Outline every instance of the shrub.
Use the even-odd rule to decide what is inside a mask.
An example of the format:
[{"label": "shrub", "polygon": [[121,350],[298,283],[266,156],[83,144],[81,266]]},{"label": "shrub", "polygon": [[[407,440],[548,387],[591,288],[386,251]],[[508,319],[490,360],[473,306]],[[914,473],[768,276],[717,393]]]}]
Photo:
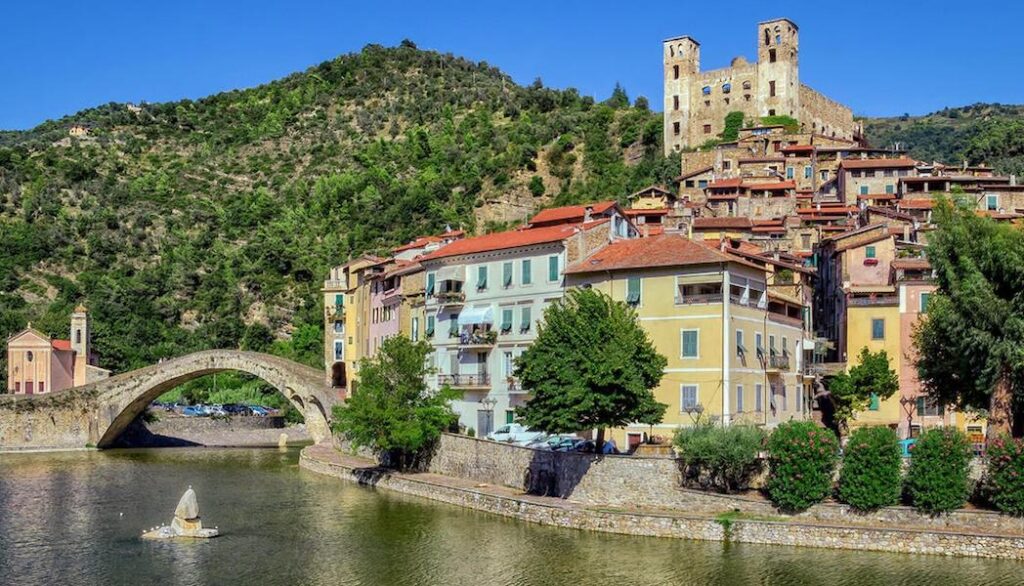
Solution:
[{"label": "shrub", "polygon": [[703,488],[711,488],[724,492],[748,488],[751,477],[761,469],[758,453],[764,441],[764,433],[758,427],[740,425],[728,427],[707,424],[686,428],[680,428],[676,433],[673,441],[684,469],[684,479],[695,480]]},{"label": "shrub", "polygon": [[822,500],[831,492],[833,472],[836,464],[838,447],[836,439],[832,432],[809,421],[791,421],[779,425],[768,440],[770,474],[766,488],[770,499],[779,509],[789,512],[801,511]]},{"label": "shrub", "polygon": [[847,444],[840,476],[838,496],[840,500],[861,511],[868,511],[898,503],[901,490],[901,463],[902,459],[897,436],[893,430],[885,427],[863,427],[854,431]]},{"label": "shrub", "polygon": [[958,430],[950,428],[935,428],[927,431],[919,438],[914,447],[906,481],[906,491],[911,504],[924,513],[935,514],[950,511],[961,507],[966,501],[968,494],[968,469],[971,451],[968,440],[964,434]]},{"label": "shrub", "polygon": [[1024,440],[1007,437],[999,437],[988,446],[987,453],[988,460],[987,471],[987,484],[991,492],[991,502],[999,511],[1016,516],[1024,516]]}]

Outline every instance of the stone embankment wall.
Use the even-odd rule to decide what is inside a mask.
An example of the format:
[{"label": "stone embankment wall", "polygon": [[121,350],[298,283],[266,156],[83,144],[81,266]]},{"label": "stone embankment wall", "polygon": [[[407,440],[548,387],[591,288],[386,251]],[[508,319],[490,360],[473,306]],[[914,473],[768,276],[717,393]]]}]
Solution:
[{"label": "stone embankment wall", "polygon": [[170,416],[164,415],[157,421],[145,422],[139,419],[132,423],[118,439],[118,447],[172,447],[195,446],[220,447],[253,447],[278,445],[284,433],[286,442],[305,442],[311,438],[304,425],[285,426],[284,417],[241,417],[219,418]]},{"label": "stone embankment wall", "polygon": [[1024,520],[988,511],[963,510],[936,517],[923,515],[908,507],[890,507],[871,513],[859,513],[839,503],[822,503],[796,515],[783,515],[772,504],[759,496],[729,495],[684,488],[680,467],[674,458],[622,456],[599,456],[577,453],[539,451],[507,444],[449,434],[444,434],[429,466],[429,471],[438,474],[515,488],[531,494],[555,496],[588,506],[635,507],[716,514],[733,511],[759,516],[770,516],[808,522],[881,527],[909,527],[978,533],[997,532],[1024,536]]},{"label": "stone embankment wall", "polygon": [[[474,485],[461,479],[457,481],[435,474],[399,474],[373,467],[361,467],[343,458],[332,447],[322,444],[303,449],[301,466],[312,471],[371,486],[527,521],[567,528],[633,535],[843,549],[1015,559],[1024,559],[1024,535],[1003,535],[906,528],[895,522],[886,526],[864,527],[819,523],[797,517],[775,520],[715,516],[707,513],[683,510],[663,512],[588,507],[565,499],[514,494],[487,484]],[[491,467],[487,473],[494,473],[497,468]],[[648,506],[637,499],[636,505]]]}]

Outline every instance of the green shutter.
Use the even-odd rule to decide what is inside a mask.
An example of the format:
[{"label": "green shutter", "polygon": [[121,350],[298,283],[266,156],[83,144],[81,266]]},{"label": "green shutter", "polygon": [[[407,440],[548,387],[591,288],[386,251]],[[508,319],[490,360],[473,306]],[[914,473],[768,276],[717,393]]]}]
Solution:
[{"label": "green shutter", "polygon": [[487,266],[482,266],[478,268],[478,276],[477,289],[486,289],[487,285]]},{"label": "green shutter", "polygon": [[890,184],[885,185],[885,193],[888,194],[894,194],[894,185]]},{"label": "green shutter", "polygon": [[878,411],[880,407],[880,399],[878,395],[873,392],[870,397],[870,402],[869,409],[873,411]]},{"label": "green shutter", "polygon": [[456,314],[452,314],[450,317],[450,325],[449,332],[450,336],[457,336],[459,328],[458,323],[458,318]]},{"label": "green shutter", "polygon": [[866,258],[876,258],[876,247],[874,246],[867,246],[866,248],[865,255],[866,253]]},{"label": "green shutter", "polygon": [[513,410],[507,410],[506,413],[506,424],[510,424],[514,423],[514,419],[515,413]]},{"label": "green shutter", "polygon": [[530,259],[524,259],[522,262],[522,268],[521,283],[524,285],[528,285],[532,283],[532,264]]},{"label": "green shutter", "polygon": [[513,310],[510,308],[502,310],[502,315],[501,330],[503,333],[510,332],[512,328],[513,316]]},{"label": "green shutter", "polygon": [[521,330],[524,332],[529,331],[531,327],[531,311],[530,307],[523,307],[521,311]]},{"label": "green shutter", "polygon": [[861,186],[860,189],[860,194],[863,195],[868,195],[868,186]]},{"label": "green shutter", "polygon": [[335,297],[335,305],[337,308],[341,308],[344,304],[344,295],[342,294],[336,294]]},{"label": "green shutter", "polygon": [[550,256],[548,260],[548,280],[553,282],[558,280],[559,276],[559,260],[558,256]]},{"label": "green shutter", "polygon": [[637,304],[640,302],[641,292],[641,283],[639,277],[628,277],[628,286],[626,302],[630,304]]},{"label": "green shutter", "polygon": [[435,291],[436,273],[428,273],[427,277],[426,296],[433,296]]},{"label": "green shutter", "polygon": [[513,266],[512,262],[507,262],[503,264],[503,284],[506,288],[512,286],[513,276]]},{"label": "green shutter", "polygon": [[931,293],[921,293],[920,298],[920,313],[927,313],[927,308],[930,301]]},{"label": "green shutter", "polygon": [[426,328],[425,333],[426,337],[431,337],[434,335],[435,327],[435,318],[432,316],[427,316]]},{"label": "green shutter", "polygon": [[691,330],[682,332],[682,356],[685,358],[694,358],[698,357],[698,332]]}]

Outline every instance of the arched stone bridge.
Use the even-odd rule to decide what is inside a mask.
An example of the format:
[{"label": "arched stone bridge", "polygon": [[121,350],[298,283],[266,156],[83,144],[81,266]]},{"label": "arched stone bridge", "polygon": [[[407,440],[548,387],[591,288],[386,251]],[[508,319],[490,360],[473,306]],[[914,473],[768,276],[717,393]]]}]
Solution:
[{"label": "arched stone bridge", "polygon": [[232,350],[209,350],[186,355],[79,387],[41,395],[0,395],[0,449],[109,447],[135,418],[155,399],[172,388],[199,377],[223,371],[238,371],[253,375],[272,385],[302,412],[310,435],[318,442],[328,437],[331,407],[342,401],[337,389],[329,388],[323,372],[289,360],[265,354]]}]

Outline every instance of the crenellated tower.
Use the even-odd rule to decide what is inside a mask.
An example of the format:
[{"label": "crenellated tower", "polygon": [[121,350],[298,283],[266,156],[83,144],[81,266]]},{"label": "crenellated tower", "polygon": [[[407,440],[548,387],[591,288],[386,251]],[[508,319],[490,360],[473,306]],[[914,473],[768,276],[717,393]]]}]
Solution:
[{"label": "crenellated tower", "polygon": [[664,85],[664,105],[663,130],[665,155],[688,146],[688,134],[691,121],[691,93],[695,78],[700,70],[700,43],[688,36],[682,36],[663,41]]}]

